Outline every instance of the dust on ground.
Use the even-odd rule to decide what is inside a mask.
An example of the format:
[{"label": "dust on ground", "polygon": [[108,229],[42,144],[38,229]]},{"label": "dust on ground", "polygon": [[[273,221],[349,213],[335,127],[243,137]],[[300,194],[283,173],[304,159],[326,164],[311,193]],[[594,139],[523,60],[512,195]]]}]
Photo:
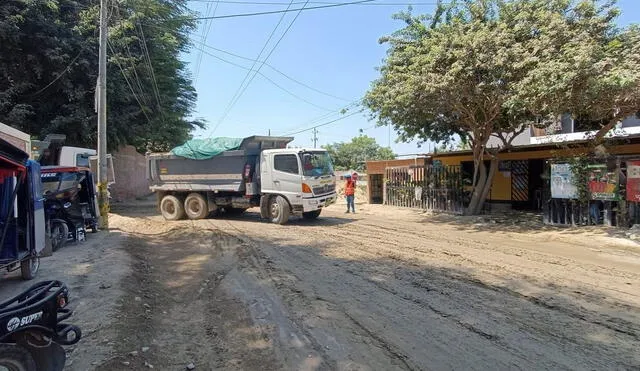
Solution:
[{"label": "dust on ground", "polygon": [[[90,333],[71,352],[69,370],[183,370],[192,363],[196,370],[310,370],[529,369],[632,369],[640,367],[640,250],[634,242],[617,238],[604,229],[563,229],[544,227],[532,229],[527,223],[495,222],[488,220],[427,215],[411,210],[364,204],[357,205],[357,213],[345,215],[339,206],[329,207],[317,221],[293,220],[285,227],[260,221],[257,213],[197,221],[166,222],[156,214],[152,200],[113,207],[112,232],[95,235],[106,243],[91,242],[92,249],[72,245],[43,260],[43,268],[69,282],[79,310],[72,318]],[[6,278],[0,285],[0,293],[22,281]],[[108,282],[110,288],[100,289],[101,282]]]}]

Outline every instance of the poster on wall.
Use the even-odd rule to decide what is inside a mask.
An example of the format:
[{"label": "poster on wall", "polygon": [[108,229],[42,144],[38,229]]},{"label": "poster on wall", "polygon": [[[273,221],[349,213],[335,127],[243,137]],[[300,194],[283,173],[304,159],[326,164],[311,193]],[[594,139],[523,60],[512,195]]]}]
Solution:
[{"label": "poster on wall", "polygon": [[626,195],[626,200],[634,202],[640,202],[640,160],[636,160],[632,161],[627,161],[627,172]]},{"label": "poster on wall", "polygon": [[551,164],[551,198],[569,199],[573,199],[577,198],[577,189],[574,183],[573,176],[570,165],[568,164]]},{"label": "poster on wall", "polygon": [[592,200],[614,201],[618,199],[618,176],[617,172],[608,170],[606,165],[588,165],[588,189]]}]

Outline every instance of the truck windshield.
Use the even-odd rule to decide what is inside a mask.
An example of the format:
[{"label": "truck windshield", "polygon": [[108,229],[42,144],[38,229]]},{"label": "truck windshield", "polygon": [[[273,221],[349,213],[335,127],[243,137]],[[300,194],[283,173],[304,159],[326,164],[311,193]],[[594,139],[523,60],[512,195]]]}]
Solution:
[{"label": "truck windshield", "polygon": [[304,176],[322,176],[329,175],[333,174],[333,167],[331,159],[327,152],[305,152],[300,154]]}]

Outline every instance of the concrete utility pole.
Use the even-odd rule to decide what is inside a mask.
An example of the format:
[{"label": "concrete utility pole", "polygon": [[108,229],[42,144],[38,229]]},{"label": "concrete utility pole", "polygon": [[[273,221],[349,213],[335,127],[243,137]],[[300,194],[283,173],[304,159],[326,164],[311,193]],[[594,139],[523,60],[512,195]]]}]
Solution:
[{"label": "concrete utility pole", "polygon": [[314,127],[313,130],[313,138],[314,148],[317,148],[317,144],[318,138],[317,136],[318,132],[317,127]]},{"label": "concrete utility pole", "polygon": [[98,200],[100,211],[100,229],[108,229],[109,225],[108,221],[109,205],[108,192],[107,188],[108,184],[107,147],[107,117],[106,104],[107,106],[106,87],[107,57],[107,35],[108,31],[107,18],[107,4],[108,0],[100,0],[100,19],[99,52],[98,91],[98,141],[97,145],[98,157],[97,165],[98,175]]}]

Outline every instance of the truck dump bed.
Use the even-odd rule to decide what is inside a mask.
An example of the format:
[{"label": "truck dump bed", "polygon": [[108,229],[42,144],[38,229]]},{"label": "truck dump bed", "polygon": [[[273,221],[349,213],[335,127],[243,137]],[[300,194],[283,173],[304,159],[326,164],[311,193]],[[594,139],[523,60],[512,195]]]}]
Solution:
[{"label": "truck dump bed", "polygon": [[168,153],[147,154],[147,174],[151,191],[216,191],[239,192],[244,191],[243,173],[245,165],[249,164],[254,168],[262,150],[267,149],[283,148],[294,139],[291,137],[252,136],[244,139],[237,150],[229,150],[209,159],[199,160],[176,156]]}]

